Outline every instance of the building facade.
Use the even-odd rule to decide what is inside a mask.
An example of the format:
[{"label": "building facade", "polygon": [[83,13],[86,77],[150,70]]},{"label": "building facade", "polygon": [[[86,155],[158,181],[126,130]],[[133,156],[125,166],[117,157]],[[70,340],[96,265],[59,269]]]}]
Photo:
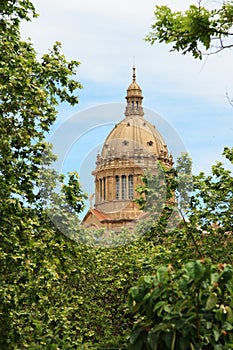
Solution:
[{"label": "building facade", "polygon": [[124,227],[134,227],[138,219],[144,215],[135,200],[138,195],[134,188],[142,184],[142,177],[146,170],[150,169],[152,173],[156,173],[157,165],[159,161],[168,168],[172,167],[173,161],[171,154],[169,154],[167,146],[157,129],[145,119],[142,103],[143,98],[141,89],[136,80],[135,66],[133,72],[132,81],[127,90],[125,116],[123,120],[114,127],[107,137],[103,145],[101,153],[97,155],[96,168],[92,173],[95,178],[95,202],[93,207],[91,206],[84,218],[82,223],[86,227],[104,228],[108,230],[119,231]]}]

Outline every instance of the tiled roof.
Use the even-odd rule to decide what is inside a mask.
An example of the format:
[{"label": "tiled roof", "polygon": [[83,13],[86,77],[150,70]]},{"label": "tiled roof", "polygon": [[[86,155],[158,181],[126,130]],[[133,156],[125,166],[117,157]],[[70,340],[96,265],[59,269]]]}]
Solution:
[{"label": "tiled roof", "polygon": [[108,217],[104,214],[98,210],[96,209],[91,209],[91,211],[100,221],[103,220],[107,219]]}]

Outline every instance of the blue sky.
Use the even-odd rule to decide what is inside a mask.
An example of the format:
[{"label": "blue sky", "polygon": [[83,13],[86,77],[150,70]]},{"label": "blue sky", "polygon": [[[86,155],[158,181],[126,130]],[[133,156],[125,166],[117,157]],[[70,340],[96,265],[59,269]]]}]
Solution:
[{"label": "blue sky", "polygon": [[[169,46],[157,43],[152,46],[143,40],[150,30],[155,2],[151,0],[144,2],[137,0],[98,0],[51,0],[43,1],[35,0],[35,5],[40,17],[22,26],[23,37],[32,39],[39,56],[48,51],[56,40],[63,44],[63,51],[68,59],[75,59],[81,62],[76,78],[83,84],[84,88],[79,94],[81,102],[73,108],[60,104],[58,119],[52,130],[57,143],[61,146],[62,162],[59,166],[62,172],[79,170],[82,183],[92,182],[89,169],[94,167],[94,160],[96,152],[101,149],[101,144],[115,123],[124,117],[121,104],[125,102],[126,90],[131,81],[133,58],[134,56],[137,69],[137,80],[143,91],[144,107],[154,112],[153,122],[159,129],[160,121],[155,119],[157,113],[174,131],[174,135],[183,141],[184,150],[188,151],[193,160],[194,173],[201,171],[209,172],[211,165],[217,160],[221,160],[221,154],[224,146],[232,146],[233,132],[233,109],[227,101],[226,92],[233,96],[232,75],[232,51],[224,51],[217,55],[206,57],[201,61],[196,61],[192,57],[169,52]],[[186,9],[191,2],[184,0],[157,0],[155,4],[166,4],[175,9]],[[70,126],[75,119],[77,135],[71,136]],[[102,118],[99,114],[95,116],[95,108],[107,115]],[[165,139],[169,146],[171,140]]]}]

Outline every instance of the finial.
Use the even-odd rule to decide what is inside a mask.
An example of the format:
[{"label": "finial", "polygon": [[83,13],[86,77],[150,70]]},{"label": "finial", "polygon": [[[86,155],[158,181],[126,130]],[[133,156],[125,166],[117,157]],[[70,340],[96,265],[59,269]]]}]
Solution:
[{"label": "finial", "polygon": [[132,75],[133,79],[133,82],[137,81],[136,80],[136,69],[134,64],[133,69],[133,77]]}]

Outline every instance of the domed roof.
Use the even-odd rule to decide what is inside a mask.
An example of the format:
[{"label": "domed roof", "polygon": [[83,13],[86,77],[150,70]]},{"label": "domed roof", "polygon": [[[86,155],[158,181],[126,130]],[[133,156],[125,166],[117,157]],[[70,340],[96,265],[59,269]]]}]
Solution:
[{"label": "domed roof", "polygon": [[97,158],[97,166],[103,166],[107,161],[115,159],[148,159],[159,160],[171,167],[173,163],[171,154],[169,157],[167,146],[159,132],[154,126],[143,117],[144,113],[142,105],[142,90],[136,81],[135,66],[133,69],[133,79],[127,90],[127,94],[126,98],[127,102],[125,113],[125,118],[120,123],[116,124],[112,131],[108,135],[104,143],[101,154]]},{"label": "domed roof", "polygon": [[136,82],[132,82],[128,88],[127,91],[127,96],[126,98],[134,96],[142,96],[142,91],[140,87]]},{"label": "domed roof", "polygon": [[103,146],[101,154],[102,158],[106,158],[111,155],[115,158],[120,158],[123,156],[130,156],[130,159],[134,154],[136,150],[137,154],[139,150],[142,155],[152,154],[159,158],[162,154],[168,156],[168,152],[167,147],[162,137],[156,128],[145,119],[139,116],[128,116],[123,120],[117,124],[107,137]]}]

